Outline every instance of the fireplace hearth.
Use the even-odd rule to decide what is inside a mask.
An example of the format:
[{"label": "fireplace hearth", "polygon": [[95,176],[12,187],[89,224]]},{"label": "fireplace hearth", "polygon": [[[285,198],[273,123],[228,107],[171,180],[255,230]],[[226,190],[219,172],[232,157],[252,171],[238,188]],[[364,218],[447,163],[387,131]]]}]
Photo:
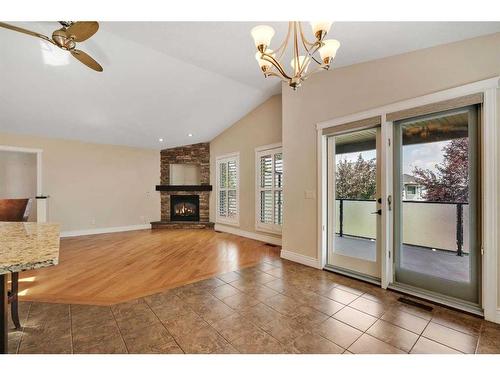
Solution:
[{"label": "fireplace hearth", "polygon": [[199,209],[200,204],[199,201],[199,195],[170,195],[170,206],[171,210],[170,215],[170,221],[192,221],[196,222],[200,220]]}]

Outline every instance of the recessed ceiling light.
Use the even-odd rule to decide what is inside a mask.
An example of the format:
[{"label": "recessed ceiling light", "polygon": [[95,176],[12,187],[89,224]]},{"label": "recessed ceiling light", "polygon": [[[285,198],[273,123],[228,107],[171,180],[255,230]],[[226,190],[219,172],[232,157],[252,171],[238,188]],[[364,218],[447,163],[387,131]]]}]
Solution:
[{"label": "recessed ceiling light", "polygon": [[159,142],[163,142],[165,140],[163,138],[159,138]]},{"label": "recessed ceiling light", "polygon": [[188,137],[192,137],[193,135],[194,134],[190,133],[189,132]]}]

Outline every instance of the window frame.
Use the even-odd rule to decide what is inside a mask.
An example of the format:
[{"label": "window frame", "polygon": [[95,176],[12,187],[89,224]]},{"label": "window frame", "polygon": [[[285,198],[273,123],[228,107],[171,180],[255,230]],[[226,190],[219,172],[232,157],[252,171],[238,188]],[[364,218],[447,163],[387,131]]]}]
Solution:
[{"label": "window frame", "polygon": [[[283,149],[281,143],[276,143],[274,144],[262,146],[255,148],[255,229],[258,231],[274,234],[282,234],[282,228],[283,224],[275,224],[274,222],[276,206],[274,198],[276,191],[282,191],[282,200],[284,195],[283,182],[281,188],[276,188],[274,166],[275,154],[281,153],[283,162]],[[272,189],[262,188],[260,184],[261,178],[261,174],[260,161],[261,157],[271,153],[273,170],[272,177]],[[273,199],[272,218],[273,216],[272,223],[262,223],[260,219],[261,215],[261,191],[271,190]]]},{"label": "window frame", "polygon": [[[216,219],[216,223],[240,227],[240,220],[239,222],[240,214],[240,154],[237,152],[228,154],[217,156],[215,161],[216,167],[216,213],[215,217]],[[226,191],[232,190],[236,190],[236,214],[234,217],[230,218],[226,216],[220,216],[220,191]],[[236,165],[236,188],[221,188],[220,183],[220,166],[222,163],[226,163],[226,166],[229,161],[234,161]],[[226,194],[226,199],[228,198],[229,194]],[[228,202],[226,207],[229,207]]]}]

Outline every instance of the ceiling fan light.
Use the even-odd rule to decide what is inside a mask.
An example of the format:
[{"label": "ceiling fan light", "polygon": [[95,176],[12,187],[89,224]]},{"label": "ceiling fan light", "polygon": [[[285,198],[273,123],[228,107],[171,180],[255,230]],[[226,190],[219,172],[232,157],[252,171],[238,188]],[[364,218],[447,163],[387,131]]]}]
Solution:
[{"label": "ceiling fan light", "polygon": [[323,46],[319,48],[319,53],[321,57],[321,58],[325,64],[329,64],[331,60],[335,57],[337,51],[340,46],[340,42],[337,40],[333,39],[330,39],[323,41]]},{"label": "ceiling fan light", "polygon": [[254,40],[255,45],[258,50],[262,52],[269,46],[274,35],[276,31],[272,27],[265,25],[260,25],[255,27],[251,29],[251,34]]},{"label": "ceiling fan light", "polygon": [[310,22],[313,33],[316,37],[318,39],[322,39],[329,31],[331,27],[332,23],[331,21],[312,21],[314,22]]}]

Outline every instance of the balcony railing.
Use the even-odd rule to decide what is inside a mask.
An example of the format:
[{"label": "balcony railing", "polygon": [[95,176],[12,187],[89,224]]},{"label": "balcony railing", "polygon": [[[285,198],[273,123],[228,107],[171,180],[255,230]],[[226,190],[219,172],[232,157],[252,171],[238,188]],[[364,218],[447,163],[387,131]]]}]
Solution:
[{"label": "balcony railing", "polygon": [[[404,200],[402,208],[402,242],[405,244],[440,250],[452,251],[461,256],[469,252],[469,234],[467,229],[469,222],[467,203],[459,202],[441,202]],[[341,237],[348,236],[372,239],[376,239],[376,215],[370,214],[376,210],[376,201],[363,199],[336,199],[336,234]]]}]

